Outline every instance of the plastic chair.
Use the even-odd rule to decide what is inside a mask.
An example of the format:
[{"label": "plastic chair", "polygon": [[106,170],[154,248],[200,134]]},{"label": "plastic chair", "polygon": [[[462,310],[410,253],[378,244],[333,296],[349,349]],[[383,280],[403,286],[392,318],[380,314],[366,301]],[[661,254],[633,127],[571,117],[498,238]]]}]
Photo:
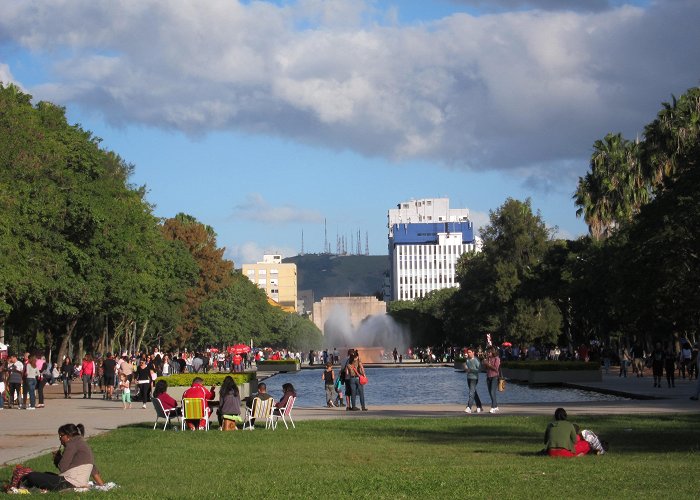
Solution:
[{"label": "plastic chair", "polygon": [[182,405],[183,415],[181,420],[182,424],[182,429],[184,432],[187,419],[188,420],[205,420],[205,430],[209,431],[209,414],[207,410],[206,401],[200,398],[182,398]]},{"label": "plastic chair", "polygon": [[255,397],[252,401],[251,406],[246,409],[245,420],[243,424],[243,430],[245,430],[247,424],[249,430],[253,430],[254,426],[254,421],[259,420],[264,420],[266,429],[271,428],[273,424],[272,419],[272,415],[274,407],[274,399],[270,398],[265,400]]},{"label": "plastic chair", "polygon": [[154,397],[152,401],[154,407],[157,415],[156,420],[154,424],[153,430],[155,430],[158,424],[159,418],[164,418],[165,420],[163,431],[165,431],[172,417],[173,418],[180,418],[177,412],[178,408],[174,408],[167,410],[163,409],[162,403],[159,399]]},{"label": "plastic chair", "polygon": [[289,421],[295,430],[295,425],[291,416],[291,414],[296,398],[297,397],[289,397],[286,404],[284,408],[279,408],[279,413],[273,412],[272,415],[272,429],[275,430],[277,426],[277,421],[281,418],[287,429],[288,429],[287,420],[285,419],[289,419]]}]

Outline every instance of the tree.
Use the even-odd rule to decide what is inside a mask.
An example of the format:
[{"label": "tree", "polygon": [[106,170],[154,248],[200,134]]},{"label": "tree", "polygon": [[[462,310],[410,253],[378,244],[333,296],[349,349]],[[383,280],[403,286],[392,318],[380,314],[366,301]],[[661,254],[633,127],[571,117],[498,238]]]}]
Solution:
[{"label": "tree", "polygon": [[525,314],[538,315],[547,314],[547,326],[557,322],[549,314],[551,307],[544,299],[526,304],[531,298],[521,296],[523,284],[532,279],[550,244],[550,235],[540,214],[533,214],[530,199],[523,202],[509,198],[499,209],[490,213],[490,224],[482,229],[483,250],[480,254],[464,254],[458,263],[457,276],[460,287],[451,304],[449,315],[452,319],[453,328],[458,328],[465,332],[465,341],[478,342],[488,333],[504,339],[509,335],[513,335],[513,324],[529,329],[518,334],[521,339],[533,339],[550,335],[548,330],[535,321],[525,321]]},{"label": "tree", "polygon": [[166,220],[163,226],[163,232],[166,238],[172,240],[177,240],[183,243],[197,263],[199,270],[199,278],[195,286],[189,288],[186,292],[186,300],[182,307],[181,321],[176,330],[178,337],[178,345],[183,346],[192,336],[199,325],[199,319],[200,307],[204,301],[226,287],[230,283],[233,266],[233,262],[223,259],[224,249],[216,247],[216,235],[212,228],[199,222],[192,216],[181,213],[172,218]]},{"label": "tree", "polygon": [[621,222],[629,220],[649,198],[649,190],[641,169],[639,143],[626,140],[619,134],[607,134],[603,140],[597,140],[594,144],[594,150],[590,162],[590,172],[580,179],[574,197],[577,217],[583,216],[593,238],[597,240],[608,237]]}]

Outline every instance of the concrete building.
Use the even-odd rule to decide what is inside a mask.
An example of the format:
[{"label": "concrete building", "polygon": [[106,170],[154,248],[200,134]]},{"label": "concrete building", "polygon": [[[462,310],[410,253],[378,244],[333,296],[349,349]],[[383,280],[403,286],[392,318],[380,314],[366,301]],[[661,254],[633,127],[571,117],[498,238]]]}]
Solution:
[{"label": "concrete building", "polygon": [[389,300],[412,300],[425,295],[431,291],[458,286],[455,280],[456,263],[463,253],[480,250],[480,245],[474,234],[473,224],[469,219],[469,209],[450,209],[448,198],[427,198],[399,203],[396,209],[388,210],[388,228],[389,252],[391,275]]},{"label": "concrete building", "polygon": [[265,254],[262,261],[255,264],[244,264],[242,267],[242,273],[252,282],[265,291],[268,297],[286,310],[297,311],[297,271],[296,264],[290,263],[282,263],[282,259],[281,255],[271,254]]}]

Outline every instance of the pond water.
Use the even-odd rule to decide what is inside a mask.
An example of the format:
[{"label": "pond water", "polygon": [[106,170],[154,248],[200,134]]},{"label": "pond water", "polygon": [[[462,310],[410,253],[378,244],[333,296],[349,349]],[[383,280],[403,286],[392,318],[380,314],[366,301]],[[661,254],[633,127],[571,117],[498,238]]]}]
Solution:
[{"label": "pond water", "polygon": [[[427,404],[466,404],[468,397],[466,374],[447,367],[422,367],[418,368],[366,368],[369,383],[365,387],[365,398],[368,405]],[[508,383],[506,391],[498,394],[498,405],[512,403],[524,403],[617,401],[625,398],[588,391],[559,387],[547,387]],[[314,407],[325,406],[325,393],[321,369],[308,369],[295,372],[278,374],[265,380],[269,392],[278,400],[282,395],[281,385],[288,382],[293,384],[298,394],[296,406],[305,407]],[[477,390],[484,406],[489,406],[490,401],[485,377],[482,373],[479,379]],[[338,376],[339,369],[335,368],[334,373]]]}]

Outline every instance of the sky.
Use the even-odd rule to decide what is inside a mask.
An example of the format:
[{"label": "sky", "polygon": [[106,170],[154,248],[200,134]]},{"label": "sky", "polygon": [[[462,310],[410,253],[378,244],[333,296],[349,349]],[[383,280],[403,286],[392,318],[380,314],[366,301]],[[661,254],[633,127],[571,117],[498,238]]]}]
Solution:
[{"label": "sky", "polygon": [[0,0],[0,82],[16,84],[35,98],[65,106],[68,120],[92,132],[134,167],[133,185],[146,186],[157,217],[171,217],[182,211],[213,227],[234,266],[261,261],[263,253],[323,253],[326,240],[333,252],[339,235],[356,249],[359,231],[362,250],[378,256],[387,254],[387,210],[409,199],[448,197],[453,208],[468,208],[477,228],[487,224],[489,215],[509,198],[527,199],[559,237],[575,238],[588,232],[571,199],[578,179],[586,173],[594,141],[613,131],[637,138],[667,100],[700,83],[700,3],[696,0],[637,1],[579,0],[332,0],[245,1],[229,0]]}]

